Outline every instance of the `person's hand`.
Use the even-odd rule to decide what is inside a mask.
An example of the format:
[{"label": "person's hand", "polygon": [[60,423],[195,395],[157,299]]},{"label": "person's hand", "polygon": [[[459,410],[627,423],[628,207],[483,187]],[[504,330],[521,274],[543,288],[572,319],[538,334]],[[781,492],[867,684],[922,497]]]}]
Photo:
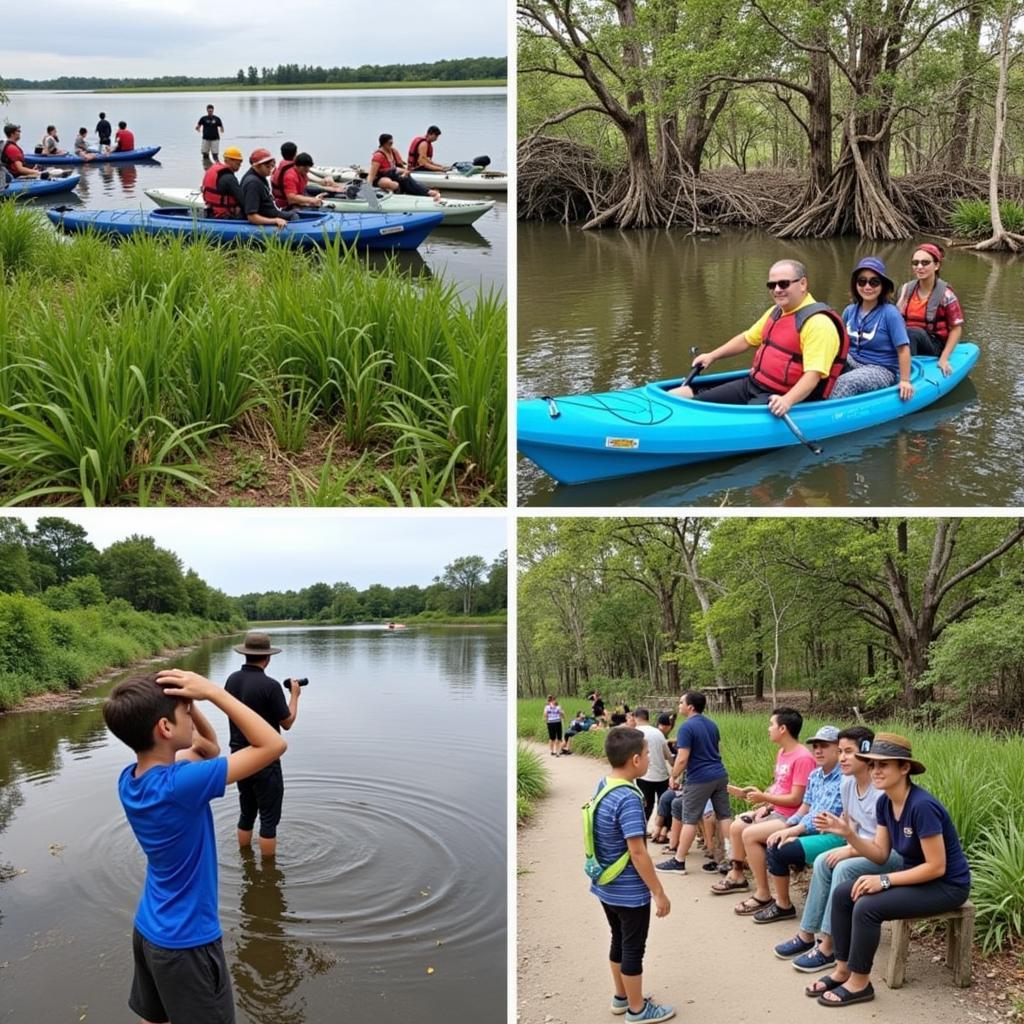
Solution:
[{"label": "person's hand", "polygon": [[656,911],[656,917],[660,918],[669,915],[671,908],[671,904],[666,894],[662,892],[654,895],[654,899]]},{"label": "person's hand", "polygon": [[816,815],[814,819],[815,828],[820,832],[848,838],[852,833],[852,829],[846,820],[827,811],[823,811]]},{"label": "person's hand", "polygon": [[940,356],[938,363],[939,368],[945,377],[952,375],[952,367],[945,356]]},{"label": "person's hand", "polygon": [[788,395],[772,395],[768,402],[769,411],[775,416],[780,418],[788,413],[794,403]]},{"label": "person's hand", "polygon": [[290,677],[288,681],[291,684],[289,688],[291,693],[295,694],[297,696],[301,696],[302,688],[299,684],[298,680]]},{"label": "person's hand", "polygon": [[881,881],[879,875],[862,875],[855,882],[851,890],[851,897],[855,901],[862,896],[878,893],[882,891]]},{"label": "person's hand", "polygon": [[691,368],[699,367],[703,370],[710,366],[715,361],[713,353],[709,352],[695,354],[691,364]]},{"label": "person's hand", "polygon": [[669,787],[673,790],[677,790],[681,789],[682,784],[680,780],[674,777],[670,776],[669,783]]},{"label": "person's hand", "polygon": [[901,400],[906,401],[913,397],[914,393],[914,388],[910,381],[899,380],[898,386],[899,396]]},{"label": "person's hand", "polygon": [[849,846],[832,849],[826,853],[826,864],[831,868],[835,868],[840,862],[853,856],[854,851]]},{"label": "person's hand", "polygon": [[770,848],[783,845],[788,842],[796,838],[794,831],[791,827],[772,834],[766,839],[766,846]]},{"label": "person's hand", "polygon": [[210,699],[211,694],[220,688],[206,678],[194,672],[177,669],[166,669],[158,673],[156,679],[157,684],[163,687],[165,694],[169,696],[197,700]]},{"label": "person's hand", "polygon": [[272,222],[278,230],[285,228],[289,222],[281,218],[274,218]]}]

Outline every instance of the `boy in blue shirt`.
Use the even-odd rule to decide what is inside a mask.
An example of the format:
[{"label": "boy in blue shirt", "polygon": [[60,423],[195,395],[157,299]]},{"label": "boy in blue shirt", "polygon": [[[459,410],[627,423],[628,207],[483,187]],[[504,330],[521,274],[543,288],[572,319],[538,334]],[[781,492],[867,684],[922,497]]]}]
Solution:
[{"label": "boy in blue shirt", "polygon": [[646,822],[642,795],[633,782],[648,771],[649,757],[645,737],[638,729],[622,726],[609,730],[604,750],[613,771],[597,785],[595,796],[613,779],[626,780],[630,785],[619,785],[600,801],[593,813],[594,855],[601,865],[611,865],[628,851],[629,859],[619,874],[603,885],[593,880],[590,891],[599,898],[612,934],[609,959],[614,988],[611,1010],[613,1014],[625,1014],[627,1023],[640,1022],[651,1024],[675,1017],[674,1008],[657,1004],[643,995],[642,966],[650,920],[650,903],[653,894],[658,918],[670,913],[670,905],[646,848]]},{"label": "boy in blue shirt", "polygon": [[[175,669],[131,678],[115,686],[102,709],[109,730],[136,752],[137,760],[122,771],[117,788],[130,825],[147,858],[146,880],[134,921],[133,948],[135,970],[129,1000],[130,1009],[151,1024],[233,1024],[235,1017],[231,983],[223,953],[217,905],[217,863],[211,799],[224,796],[226,785],[247,777],[282,755],[288,745],[268,723],[230,694],[198,674]],[[244,733],[251,745],[223,759],[213,729],[192,701],[211,700]]]}]

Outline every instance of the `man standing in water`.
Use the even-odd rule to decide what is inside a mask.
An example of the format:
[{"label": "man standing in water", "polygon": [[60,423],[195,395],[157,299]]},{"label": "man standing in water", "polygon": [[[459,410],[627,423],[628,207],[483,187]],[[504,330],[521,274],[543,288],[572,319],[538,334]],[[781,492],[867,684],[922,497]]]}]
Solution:
[{"label": "man standing in water", "polygon": [[[257,713],[276,730],[290,730],[296,719],[301,688],[296,680],[288,679],[290,698],[286,703],[281,684],[267,675],[265,671],[272,655],[279,653],[281,649],[271,646],[268,634],[250,631],[242,645],[237,645],[232,649],[246,656],[245,664],[225,681],[225,690]],[[238,782],[240,810],[237,832],[239,846],[245,850],[251,846],[254,823],[259,815],[259,845],[263,858],[275,857],[277,828],[281,815],[284,788],[281,764],[279,758],[258,773]],[[231,721],[230,726],[230,749],[233,753],[249,745],[245,735]]]},{"label": "man standing in water", "polygon": [[214,114],[214,105],[208,103],[205,116],[200,117],[195,127],[196,132],[201,132],[202,141],[201,146],[202,156],[215,162],[219,159],[219,143],[223,133],[223,123],[220,117]]}]

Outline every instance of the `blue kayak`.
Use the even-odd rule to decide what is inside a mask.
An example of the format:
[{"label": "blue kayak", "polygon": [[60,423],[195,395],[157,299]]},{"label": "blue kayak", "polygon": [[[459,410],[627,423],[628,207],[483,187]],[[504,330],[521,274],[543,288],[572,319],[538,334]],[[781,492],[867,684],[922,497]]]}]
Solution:
[{"label": "blue kayak", "polygon": [[47,210],[47,215],[56,226],[69,233],[92,231],[115,236],[128,236],[137,234],[198,236],[227,243],[261,242],[272,236],[299,248],[323,248],[326,242],[338,239],[345,245],[374,250],[415,249],[442,220],[442,213],[418,214],[407,213],[375,214],[300,213],[300,217],[282,229],[271,226],[254,225],[245,220],[208,218],[192,209],[168,208],[149,211],[127,210],[75,211],[60,208]]},{"label": "blue kayak", "polygon": [[[626,390],[596,394],[520,400],[517,415],[518,450],[561,484],[579,484],[801,444],[783,420],[772,415],[764,405],[735,405],[713,404],[668,395],[667,391],[681,384],[680,378]],[[961,342],[950,355],[951,376],[943,376],[936,357],[913,357],[911,374],[914,396],[901,402],[896,386],[839,400],[800,403],[791,409],[790,418],[806,439],[815,442],[875,426],[921,410],[954,389],[965,378],[980,356],[977,345]],[[746,370],[698,378],[706,386],[742,377]]]},{"label": "blue kayak", "polygon": [[121,161],[140,161],[152,158],[160,151],[161,146],[156,146],[124,151],[94,154],[92,160],[87,161],[82,157],[71,153],[60,156],[49,156],[37,154],[25,154],[24,163],[31,165],[61,165],[110,162]]},{"label": "blue kayak", "polygon": [[77,186],[80,180],[80,175],[72,174],[65,177],[45,180],[30,178],[16,179],[9,184],[5,190],[0,191],[0,198],[24,199],[39,196],[71,191]]}]

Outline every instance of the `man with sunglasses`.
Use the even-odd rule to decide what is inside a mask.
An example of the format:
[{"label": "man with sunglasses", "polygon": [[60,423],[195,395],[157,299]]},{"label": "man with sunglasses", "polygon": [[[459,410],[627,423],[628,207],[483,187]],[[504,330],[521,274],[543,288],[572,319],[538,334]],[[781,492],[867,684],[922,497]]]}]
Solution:
[{"label": "man with sunglasses", "polygon": [[845,364],[849,343],[843,319],[825,304],[816,302],[809,291],[805,266],[796,260],[782,260],[773,265],[768,274],[767,287],[775,303],[750,328],[712,351],[695,356],[693,366],[705,369],[717,360],[741,354],[751,347],[757,348],[750,375],[697,391],[685,384],[670,393],[681,397],[726,404],[767,404],[773,414],[781,417],[801,401],[827,398]]}]

